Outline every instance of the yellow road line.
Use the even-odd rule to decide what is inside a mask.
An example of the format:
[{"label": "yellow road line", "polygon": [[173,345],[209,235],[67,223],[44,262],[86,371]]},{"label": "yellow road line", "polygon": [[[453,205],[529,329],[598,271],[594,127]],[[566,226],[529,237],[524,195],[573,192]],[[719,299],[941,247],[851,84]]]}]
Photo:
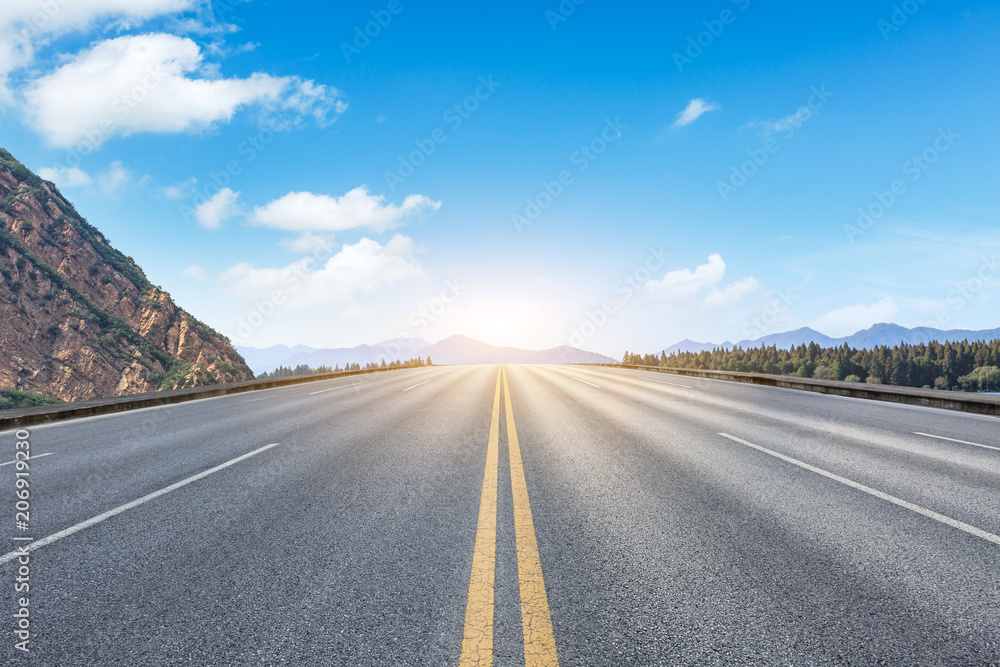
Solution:
[{"label": "yellow road line", "polygon": [[506,373],[503,369],[503,384],[514,515],[525,661],[527,667],[541,667],[558,666],[558,659],[537,544],[513,413]]},{"label": "yellow road line", "polygon": [[465,620],[462,645],[459,662],[460,667],[488,667],[492,665],[493,649],[495,557],[496,551],[499,442],[501,371],[498,370],[497,380],[487,452],[485,469]]}]

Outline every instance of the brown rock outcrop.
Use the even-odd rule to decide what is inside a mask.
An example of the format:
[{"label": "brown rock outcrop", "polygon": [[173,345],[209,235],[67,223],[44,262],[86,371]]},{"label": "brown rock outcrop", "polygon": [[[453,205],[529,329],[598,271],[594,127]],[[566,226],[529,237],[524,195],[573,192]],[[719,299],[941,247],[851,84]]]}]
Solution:
[{"label": "brown rock outcrop", "polygon": [[40,179],[0,148],[0,388],[40,394],[66,401],[73,401],[252,379],[254,375],[226,339],[176,305],[169,295],[151,284],[135,261],[113,248],[99,231],[84,220],[52,184]]}]

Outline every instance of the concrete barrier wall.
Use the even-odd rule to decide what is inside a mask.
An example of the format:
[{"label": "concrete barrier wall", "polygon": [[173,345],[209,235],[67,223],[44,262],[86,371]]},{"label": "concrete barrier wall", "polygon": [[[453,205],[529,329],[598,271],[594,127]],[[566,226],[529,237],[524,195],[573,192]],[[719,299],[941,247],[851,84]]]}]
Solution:
[{"label": "concrete barrier wall", "polygon": [[856,398],[931,407],[1000,417],[1000,396],[996,396],[940,390],[920,389],[887,385],[873,385],[829,380],[749,373],[609,364],[580,364],[582,365],[629,369],[683,376],[714,379],[806,391]]},{"label": "concrete barrier wall", "polygon": [[408,367],[375,369],[247,381],[238,383],[213,385],[200,387],[70,403],[0,411],[0,431],[53,422],[151,407],[174,404],[201,399],[275,388],[366,374],[403,370]]}]

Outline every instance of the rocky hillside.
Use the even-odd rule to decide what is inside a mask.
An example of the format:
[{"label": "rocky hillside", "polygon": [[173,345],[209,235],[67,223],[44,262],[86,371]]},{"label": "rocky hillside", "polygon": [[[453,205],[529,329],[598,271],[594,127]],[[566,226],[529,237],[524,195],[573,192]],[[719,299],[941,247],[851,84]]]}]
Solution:
[{"label": "rocky hillside", "polygon": [[135,261],[114,249],[98,230],[85,221],[50,182],[43,181],[0,148],[0,389],[52,397],[66,402],[252,379],[253,374],[228,340],[177,306],[168,294],[151,284]]}]

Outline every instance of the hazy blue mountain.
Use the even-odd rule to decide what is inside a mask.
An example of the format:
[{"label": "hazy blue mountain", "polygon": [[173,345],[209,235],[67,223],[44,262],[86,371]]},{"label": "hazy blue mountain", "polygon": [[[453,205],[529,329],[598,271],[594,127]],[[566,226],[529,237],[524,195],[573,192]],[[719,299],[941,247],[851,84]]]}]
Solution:
[{"label": "hazy blue mountain", "polygon": [[740,341],[737,345],[744,348],[751,347],[764,347],[776,346],[780,349],[784,349],[814,342],[823,347],[829,347],[843,343],[843,339],[834,339],[808,327],[804,327],[793,331],[768,335],[758,339]]},{"label": "hazy blue mountain", "polygon": [[405,360],[418,356],[416,351],[431,344],[427,340],[415,338],[387,341],[373,345],[362,345],[350,348],[319,349],[304,345],[297,345],[293,347],[278,345],[265,348],[241,347],[237,348],[255,374],[270,372],[281,366],[293,368],[298,365],[305,364],[313,368],[321,366],[342,367],[350,363],[366,364],[370,362]]},{"label": "hazy blue mountain", "polygon": [[255,374],[274,371],[278,366],[293,367],[302,364],[315,368],[320,366],[343,367],[354,362],[363,365],[372,362],[406,360],[419,356],[425,358],[430,356],[433,362],[440,364],[553,363],[611,363],[616,361],[602,355],[565,346],[540,351],[494,346],[460,335],[454,336],[434,344],[419,338],[385,341],[372,345],[361,345],[350,348],[318,349],[302,345],[291,347],[280,345],[264,348],[241,347],[237,348]]},{"label": "hazy blue mountain", "polygon": [[508,347],[497,347],[457,334],[419,351],[424,356],[430,356],[434,364],[457,365],[490,364],[508,363],[515,364],[602,363],[613,363],[617,361],[603,355],[566,346],[562,346],[540,351]]},{"label": "hazy blue mountain", "polygon": [[975,341],[988,341],[1000,339],[1000,329],[980,330],[945,330],[923,327],[909,329],[893,324],[877,324],[870,328],[859,332],[843,340],[851,346],[858,348],[879,345],[896,345],[902,342],[917,344],[933,341],[946,342],[959,342],[964,340]]},{"label": "hazy blue mountain", "polygon": [[265,348],[244,347],[240,346],[236,348],[253,372],[257,374],[270,371],[282,364],[283,360],[294,355],[314,351],[310,346],[298,345],[291,347],[284,345],[276,345]]},{"label": "hazy blue mountain", "polygon": [[[823,347],[841,346],[845,343],[851,347],[859,349],[864,348],[869,349],[879,346],[894,346],[903,343],[919,344],[932,341],[947,342],[974,341],[978,340],[985,341],[1000,339],[1000,329],[982,330],[945,330],[923,327],[919,327],[911,329],[890,323],[880,323],[849,336],[838,338],[832,338],[810,328],[806,327],[793,331],[768,335],[757,339],[740,341],[735,345],[743,348],[766,347],[775,346],[780,349],[784,349],[814,342]],[[694,352],[709,351],[721,347],[727,349],[734,347],[731,343],[714,344],[685,340],[665,349],[668,356],[673,352]]]},{"label": "hazy blue mountain", "polygon": [[721,343],[701,343],[686,339],[665,349],[665,352],[668,356],[676,352],[690,352],[699,353],[703,351],[711,351],[721,348],[727,350],[731,349],[734,345],[728,341]]}]

